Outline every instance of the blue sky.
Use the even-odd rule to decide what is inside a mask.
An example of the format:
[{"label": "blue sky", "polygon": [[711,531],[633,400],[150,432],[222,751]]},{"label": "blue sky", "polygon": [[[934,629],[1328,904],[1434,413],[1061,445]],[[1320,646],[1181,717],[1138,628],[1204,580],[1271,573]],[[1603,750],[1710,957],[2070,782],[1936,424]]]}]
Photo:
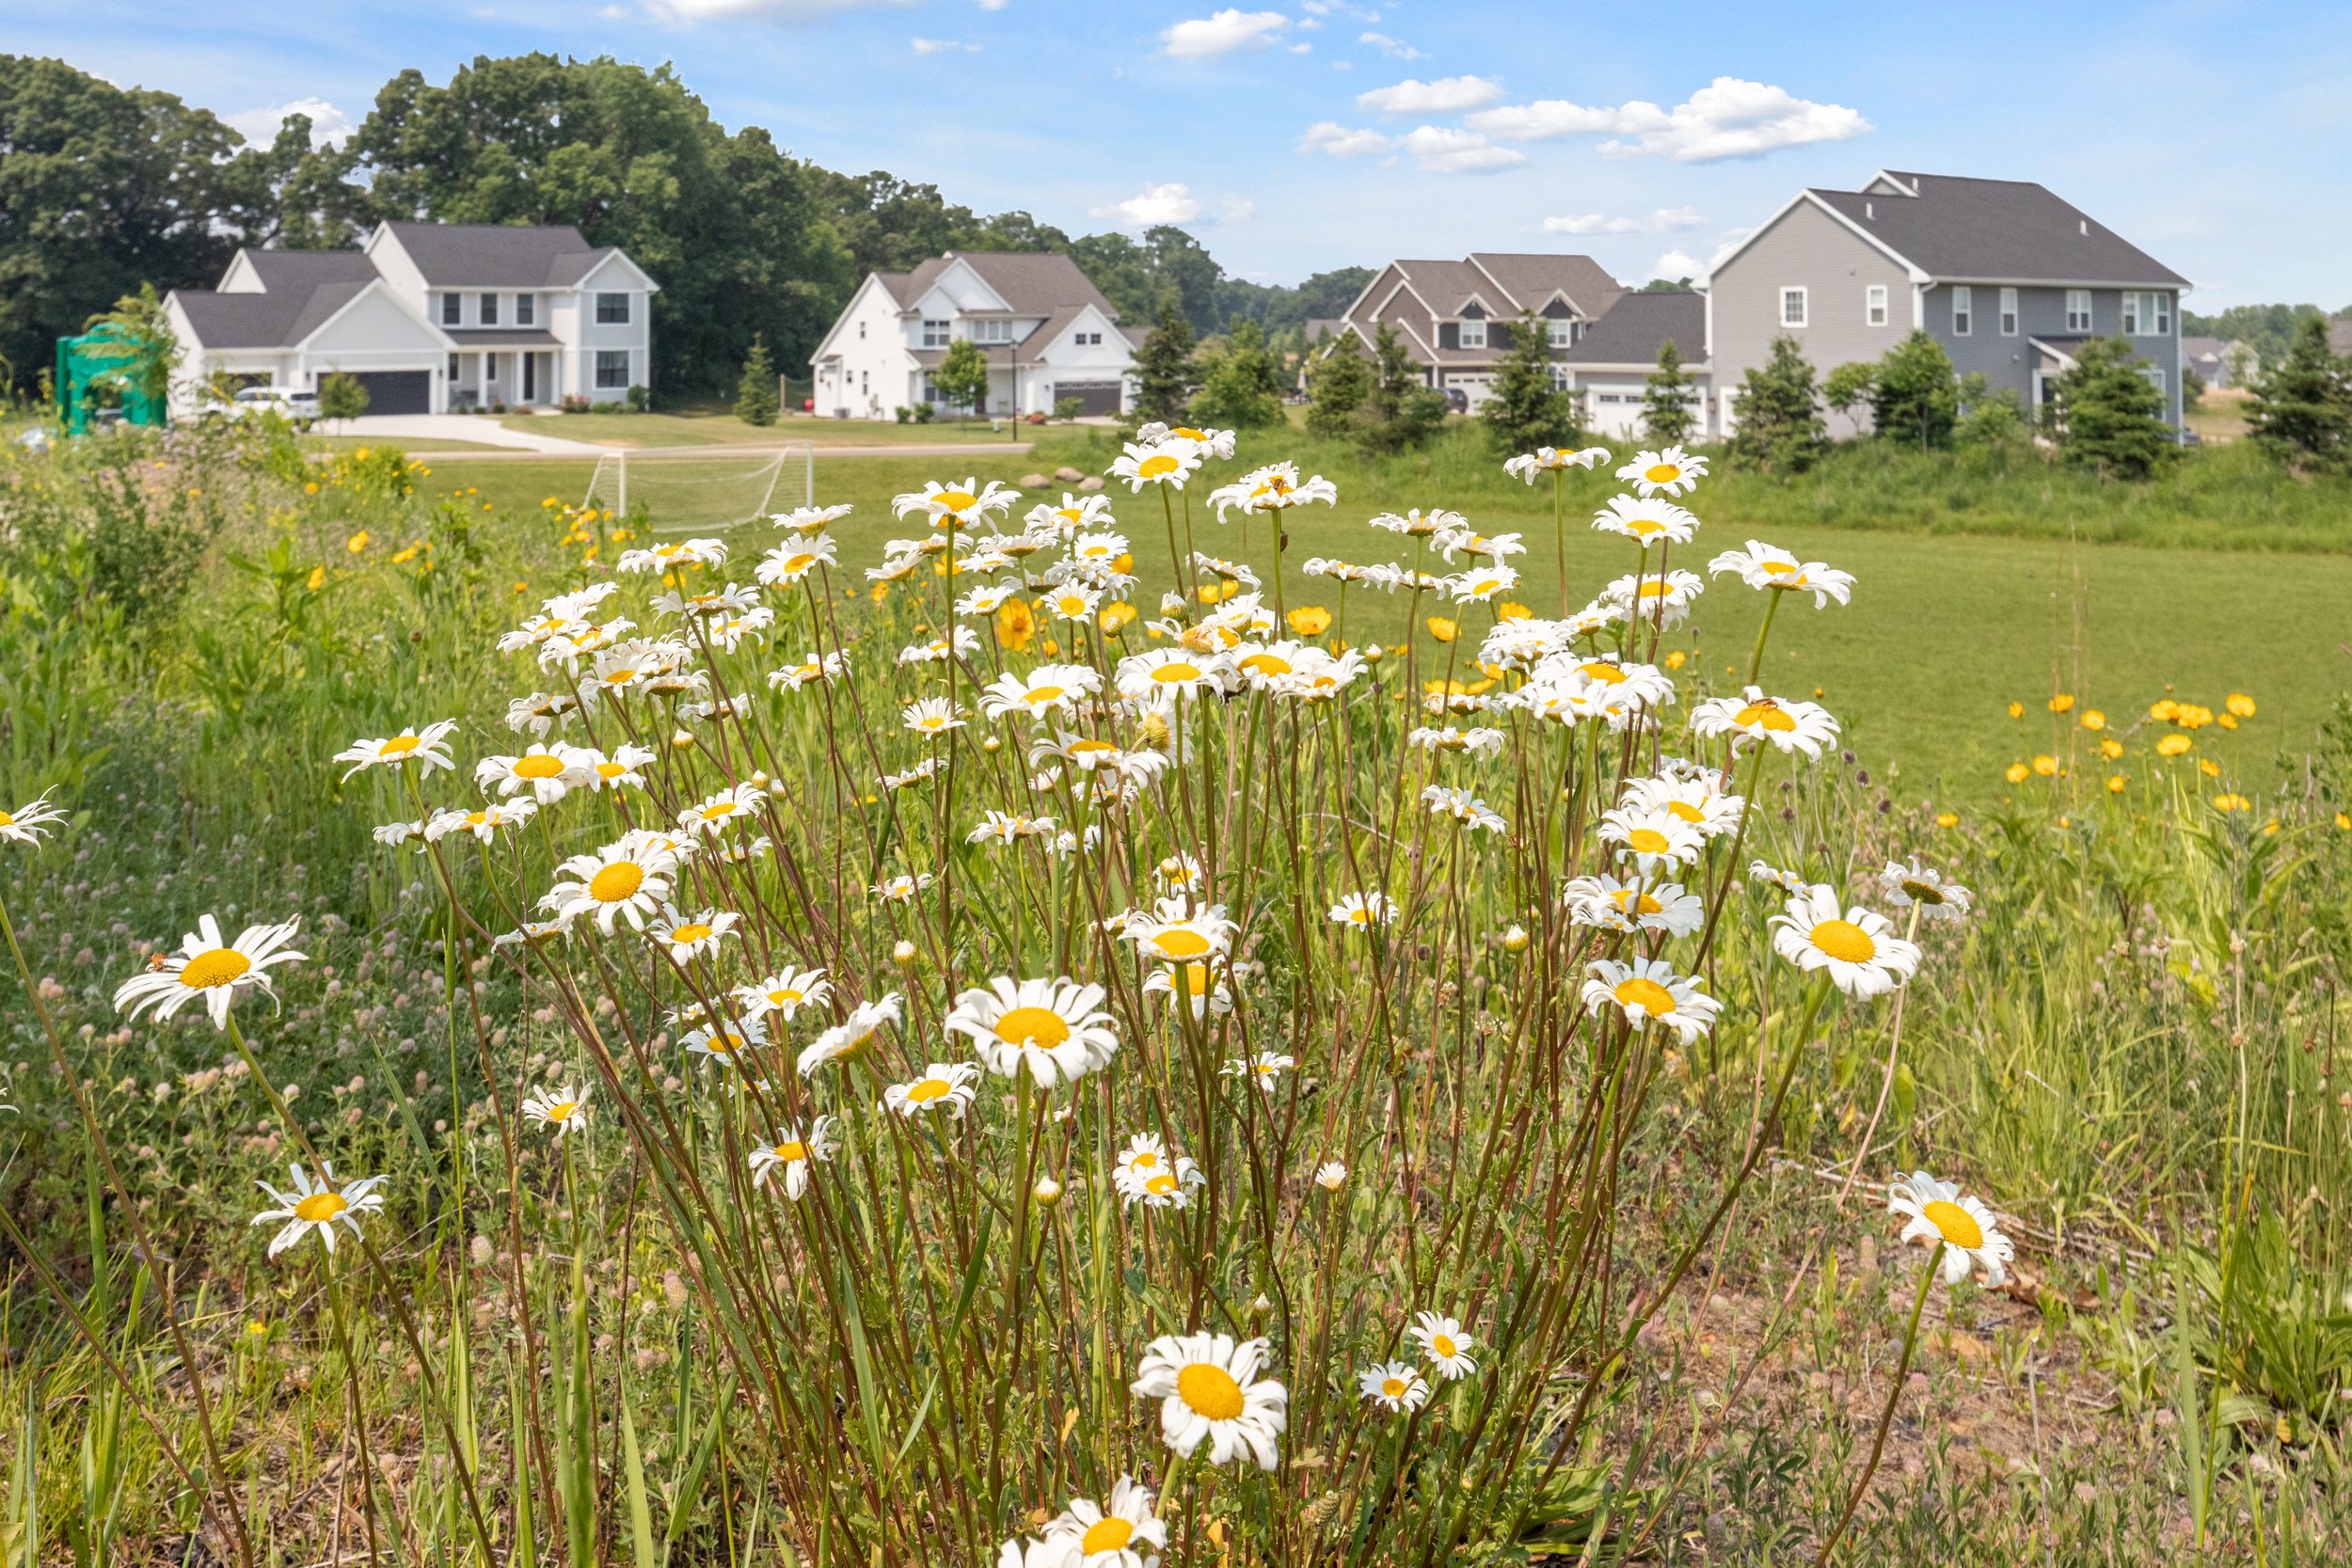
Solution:
[{"label": "blue sky", "polygon": [[725,125],[765,124],[782,146],[829,166],[930,181],[981,212],[1018,207],[1073,232],[1181,220],[1239,276],[1285,282],[1330,266],[1480,249],[1585,250],[1626,279],[1694,270],[1804,184],[1854,187],[1879,166],[2042,181],[2196,281],[2192,309],[2277,299],[2352,306],[2352,7],[2314,4],[1819,5],[1343,4],[1335,0],[1104,5],[1058,0],[315,0],[213,4],[0,0],[8,50],[57,55],[120,84],[167,88],[253,128],[303,103],[325,123],[358,119],[386,77],[411,64],[439,82],[472,55],[536,50],[673,63]]}]

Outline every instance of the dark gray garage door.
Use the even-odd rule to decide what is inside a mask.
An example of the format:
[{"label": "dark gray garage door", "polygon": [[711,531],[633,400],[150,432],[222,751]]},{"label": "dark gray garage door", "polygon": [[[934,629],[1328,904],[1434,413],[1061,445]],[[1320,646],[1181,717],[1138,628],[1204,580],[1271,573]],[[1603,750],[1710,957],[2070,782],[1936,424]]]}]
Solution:
[{"label": "dark gray garage door", "polygon": [[1121,383],[1114,381],[1057,382],[1054,391],[1056,404],[1067,399],[1076,399],[1081,404],[1079,412],[1085,415],[1115,415],[1120,412]]},{"label": "dark gray garage door", "polygon": [[352,373],[350,377],[369,392],[367,413],[371,415],[424,414],[431,412],[430,372],[414,372]]}]

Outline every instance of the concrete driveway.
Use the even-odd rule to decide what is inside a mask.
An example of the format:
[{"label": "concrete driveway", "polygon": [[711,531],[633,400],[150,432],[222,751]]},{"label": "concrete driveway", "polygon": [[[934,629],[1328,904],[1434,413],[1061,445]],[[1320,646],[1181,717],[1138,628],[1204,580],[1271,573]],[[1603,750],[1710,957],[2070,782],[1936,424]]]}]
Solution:
[{"label": "concrete driveway", "polygon": [[441,415],[368,415],[350,420],[322,421],[317,428],[321,434],[394,440],[412,446],[455,441],[550,455],[596,457],[612,449],[580,441],[510,428],[492,416]]}]

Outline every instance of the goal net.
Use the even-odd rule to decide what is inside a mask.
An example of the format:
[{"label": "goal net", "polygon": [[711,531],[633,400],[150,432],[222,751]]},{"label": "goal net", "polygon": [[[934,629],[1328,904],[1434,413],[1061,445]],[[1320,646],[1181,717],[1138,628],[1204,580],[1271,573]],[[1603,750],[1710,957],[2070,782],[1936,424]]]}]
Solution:
[{"label": "goal net", "polygon": [[807,443],[791,443],[783,449],[734,457],[701,452],[672,457],[656,451],[611,451],[599,456],[582,501],[583,506],[608,510],[618,516],[637,518],[657,536],[717,532],[764,519],[775,510],[814,503],[814,447]]}]

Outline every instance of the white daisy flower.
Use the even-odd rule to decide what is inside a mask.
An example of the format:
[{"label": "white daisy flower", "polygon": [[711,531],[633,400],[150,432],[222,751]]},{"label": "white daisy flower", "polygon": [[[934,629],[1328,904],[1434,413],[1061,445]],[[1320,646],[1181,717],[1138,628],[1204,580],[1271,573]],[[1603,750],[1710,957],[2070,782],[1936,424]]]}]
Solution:
[{"label": "white daisy flower", "polygon": [[1187,1189],[1206,1184],[1190,1157],[1170,1155],[1163,1140],[1156,1134],[1142,1133],[1132,1136],[1113,1168],[1113,1182],[1128,1207],[1139,1202],[1149,1208],[1186,1208],[1191,1201]]},{"label": "white daisy flower", "polygon": [[783,587],[799,583],[818,567],[838,565],[835,543],[830,536],[821,534],[800,542],[787,541],[764,554],[755,571],[755,580],[768,587]]},{"label": "white daisy flower", "polygon": [[681,1044],[689,1053],[702,1057],[708,1064],[740,1070],[747,1053],[769,1043],[761,1015],[754,1014],[744,1019],[700,1022],[684,1034]]},{"label": "white daisy flower", "polygon": [[1196,1019],[1231,1012],[1233,999],[1216,966],[1206,962],[1157,965],[1142,983],[1143,992],[1163,996],[1173,1006],[1181,990]]},{"label": "white daisy flower", "polygon": [[1898,908],[1918,906],[1924,918],[1931,920],[1958,921],[1965,919],[1972,910],[1974,896],[1969,888],[1945,879],[1941,873],[1914,858],[1909,862],[1890,861],[1879,875],[1880,888],[1889,903]]},{"label": "white daisy flower", "polygon": [[1487,760],[1500,753],[1508,738],[1504,731],[1489,727],[1475,727],[1464,732],[1450,725],[1444,727],[1418,726],[1406,737],[1407,743],[1435,754],[1464,753]]},{"label": "white daisy flower", "polygon": [[548,1127],[559,1139],[581,1131],[587,1122],[591,1086],[583,1084],[578,1086],[565,1085],[523,1099],[520,1108],[525,1119],[532,1124]]},{"label": "white daisy flower", "polygon": [[1834,742],[1841,730],[1837,721],[1824,708],[1811,702],[1768,697],[1758,687],[1749,686],[1741,697],[1708,698],[1693,705],[1690,722],[1692,734],[1705,737],[1730,734],[1742,740],[1768,742],[1784,752],[1801,752],[1810,759],[1818,759],[1824,748]]},{"label": "white daisy flower", "polygon": [[1539,473],[1562,470],[1571,467],[1590,469],[1610,460],[1609,449],[1597,447],[1583,449],[1557,449],[1548,446],[1539,446],[1534,452],[1518,455],[1506,460],[1503,465],[1506,473],[1519,478],[1531,486]]},{"label": "white daisy flower", "polygon": [[944,1108],[960,1120],[977,1098],[979,1068],[972,1063],[932,1063],[929,1064],[921,1075],[906,1083],[890,1085],[883,1090],[883,1105],[889,1111],[909,1118]]},{"label": "white daisy flower", "polygon": [[1236,434],[1233,430],[1165,424],[1153,421],[1139,427],[1136,440],[1168,444],[1182,443],[1192,447],[1204,457],[1230,459],[1235,454]]},{"label": "white daisy flower", "polygon": [[834,504],[823,506],[804,506],[771,515],[771,521],[777,529],[805,534],[817,533],[843,516],[849,515],[854,509],[851,504]]},{"label": "white daisy flower", "polygon": [[1707,477],[1708,459],[1703,455],[1687,453],[1681,446],[1670,446],[1660,451],[1640,451],[1629,463],[1615,469],[1615,477],[1634,485],[1640,496],[1649,497],[1661,494],[1675,497],[1685,495],[1695,488],[1697,482]]},{"label": "white daisy flower", "polygon": [[1705,591],[1705,580],[1692,572],[1676,569],[1660,574],[1635,573],[1614,578],[1601,589],[1601,601],[1619,607],[1629,619],[1639,622],[1658,621],[1667,630],[1681,626],[1696,597]]},{"label": "white daisy flower", "polygon": [[528,790],[540,805],[559,801],[569,789],[587,781],[583,754],[577,748],[534,743],[521,755],[496,755],[484,757],[474,766],[476,786],[507,798]]},{"label": "white daisy flower", "polygon": [[936,481],[927,481],[922,491],[895,496],[892,507],[897,517],[922,515],[935,527],[966,528],[982,520],[992,514],[1005,514],[1019,499],[1020,492],[1006,488],[999,481],[990,480],[983,488],[976,478],[968,478],[960,484],[944,485]]},{"label": "white daisy flower", "polygon": [[829,1161],[836,1147],[831,1135],[834,1118],[827,1115],[817,1117],[804,1138],[795,1126],[787,1124],[771,1143],[755,1147],[749,1157],[755,1188],[764,1187],[771,1176],[778,1176],[787,1199],[797,1201],[804,1195],[816,1162]]},{"label": "white daisy flower", "polygon": [[1164,705],[1181,698],[1195,698],[1223,690],[1231,667],[1220,655],[1199,655],[1185,648],[1155,649],[1123,657],[1117,666],[1116,686],[1120,694],[1135,702]]},{"label": "white daisy flower", "polygon": [[1163,484],[1181,490],[1202,462],[1200,450],[1185,442],[1134,442],[1125,443],[1121,453],[1114,459],[1107,471],[1108,476],[1129,482],[1132,493],[1139,493],[1146,484]]},{"label": "white daisy flower", "polygon": [[1857,905],[1841,911],[1836,890],[1818,883],[1789,898],[1784,911],[1770,918],[1774,950],[1804,972],[1825,971],[1839,990],[1854,997],[1867,997],[1889,992],[1912,977],[1921,958],[1919,947],[1892,934],[1891,925],[1883,915]]},{"label": "white daisy flower", "polygon": [[594,916],[601,931],[611,935],[616,918],[626,917],[633,929],[643,929],[646,918],[659,912],[669,896],[679,856],[646,834],[633,833],[595,852],[570,857],[557,868],[561,879],[541,898],[541,905],[564,923],[584,915]]},{"label": "white daisy flower", "polygon": [[414,762],[421,778],[437,770],[453,770],[454,764],[445,739],[457,727],[454,719],[429,723],[421,730],[412,727],[389,737],[358,740],[330,760],[353,764],[343,776],[345,781],[361,770],[376,767],[396,767]]},{"label": "white daisy flower", "polygon": [[697,804],[680,811],[678,822],[681,831],[697,837],[715,836],[730,827],[748,823],[767,793],[760,786],[748,782],[742,782],[710,795]]},{"label": "white daisy flower", "polygon": [[1101,528],[1111,523],[1110,498],[1102,494],[1080,494],[1065,491],[1059,504],[1041,503],[1025,514],[1025,522],[1032,534],[1042,537],[1057,533],[1066,536],[1075,535],[1086,530]]},{"label": "white daisy flower", "polygon": [[1684,866],[1696,863],[1706,840],[1695,827],[1668,812],[1629,804],[1608,810],[1599,819],[1598,833],[1603,842],[1617,845],[1634,859],[1637,867],[1645,877],[1663,867]]},{"label": "white daisy flower", "polygon": [[1737,832],[1746,804],[1741,797],[1723,793],[1719,787],[1721,776],[1708,769],[1695,777],[1681,779],[1664,777],[1629,780],[1625,785],[1624,803],[1653,811],[1661,811],[1691,825],[1708,840]]},{"label": "white daisy flower", "polygon": [[232,943],[224,942],[217,921],[209,913],[199,918],[198,931],[184,934],[180,952],[154,959],[151,968],[123,982],[114,994],[114,1007],[135,1018],[151,1007],[158,1021],[170,1019],[181,1007],[200,999],[216,1028],[225,1028],[231,1002],[240,991],[257,988],[275,999],[274,984],[265,971],[278,964],[304,960],[307,955],[285,946],[297,930],[298,919],[276,925],[257,925],[246,927]]},{"label": "white daisy flower", "polygon": [[901,1020],[900,994],[893,990],[877,1001],[858,1003],[843,1022],[824,1031],[797,1057],[797,1069],[803,1078],[812,1076],[817,1068],[826,1063],[851,1057],[869,1050],[885,1024],[897,1024]]},{"label": "white daisy flower", "polygon": [[732,995],[754,1017],[772,1013],[788,1023],[803,1009],[820,1007],[830,999],[832,988],[823,968],[803,970],[787,966],[768,976],[735,989]]},{"label": "white daisy flower", "polygon": [[848,672],[848,659],[845,654],[837,652],[820,657],[811,652],[797,663],[770,672],[766,679],[771,687],[781,690],[798,690],[811,684],[838,679]]},{"label": "white daisy flower", "polygon": [[1130,911],[1121,932],[1146,958],[1166,962],[1189,962],[1223,957],[1229,952],[1234,926],[1220,904],[1193,911],[1182,897],[1161,901],[1152,911]]},{"label": "white daisy flower", "polygon": [[1278,1440],[1287,1422],[1287,1389],[1279,1383],[1259,1378],[1270,1343],[1262,1338],[1237,1343],[1227,1334],[1200,1334],[1163,1337],[1149,1343],[1130,1388],[1139,1397],[1160,1400],[1163,1438],[1179,1456],[1189,1457],[1206,1442],[1211,1464],[1224,1465],[1247,1453],[1265,1472],[1278,1467]]},{"label": "white daisy flower", "polygon": [[39,843],[46,830],[66,818],[67,814],[51,805],[45,794],[11,812],[0,809],[0,840],[31,846]]},{"label": "white daisy flower", "polygon": [[508,728],[518,734],[528,728],[535,736],[543,739],[570,714],[578,710],[578,701],[569,693],[534,692],[510,701],[505,718]]},{"label": "white daisy flower", "polygon": [[900,651],[897,662],[901,666],[930,662],[944,662],[954,657],[977,654],[981,645],[977,632],[969,626],[958,625],[953,629],[952,650],[948,637],[936,638],[927,642],[910,645]]},{"label": "white daisy flower", "polygon": [[581,763],[585,786],[594,791],[626,788],[644,789],[645,779],[642,769],[658,758],[651,749],[624,743],[609,754],[585,748],[575,749],[575,752]]},{"label": "white daisy flower", "polygon": [[1369,1368],[1359,1374],[1359,1391],[1364,1400],[1396,1413],[1417,1410],[1426,1403],[1432,1392],[1431,1386],[1415,1367],[1406,1362],[1393,1361]]},{"label": "white daisy flower", "polygon": [[1654,497],[1646,499],[1620,494],[1594,515],[1593,526],[1596,530],[1627,537],[1645,546],[1658,542],[1679,544],[1690,542],[1699,525],[1699,519],[1683,507]]},{"label": "white daisy flower", "polygon": [[937,737],[966,726],[966,721],[956,705],[945,698],[925,698],[907,705],[902,711],[902,724],[907,730],[928,737]]},{"label": "white daisy flower", "polygon": [[2006,1279],[2008,1262],[2014,1258],[2014,1243],[1999,1229],[1996,1218],[1980,1199],[1962,1195],[1956,1185],[1939,1180],[1924,1170],[1889,1184],[1889,1212],[1911,1216],[1900,1237],[1905,1243],[1918,1239],[1942,1248],[1940,1261],[1947,1285],[1956,1284],[1975,1268],[1983,1269],[1988,1288],[1998,1288]]},{"label": "white daisy flower", "polygon": [[453,833],[469,832],[483,844],[493,841],[501,830],[518,826],[535,815],[540,807],[532,800],[520,800],[501,802],[472,810],[447,808],[437,812],[424,825],[421,835],[429,842],[437,842]]},{"label": "white daisy flower", "polygon": [[1470,1354],[1475,1347],[1474,1341],[1454,1318],[1426,1311],[1416,1313],[1417,1322],[1407,1331],[1419,1343],[1438,1372],[1449,1380],[1458,1380],[1476,1371],[1476,1363]]},{"label": "white daisy flower", "polygon": [[1517,586],[1519,580],[1519,574],[1510,567],[1500,565],[1485,565],[1467,571],[1448,579],[1446,591],[1454,601],[1464,603],[1485,603],[1494,600]]},{"label": "white daisy flower", "polygon": [[966,843],[1012,845],[1024,839],[1050,835],[1058,832],[1058,825],[1054,817],[1031,817],[1025,814],[990,810],[985,813],[982,822],[966,834]]},{"label": "white daisy flower", "polygon": [[1694,934],[1705,923],[1705,901],[1675,882],[1657,882],[1640,876],[1624,881],[1606,874],[1575,878],[1564,888],[1563,902],[1575,924],[1620,931],[1661,931],[1677,937]]},{"label": "white daisy flower", "polygon": [[1378,892],[1365,893],[1351,892],[1343,895],[1327,911],[1327,919],[1332,923],[1364,928],[1384,928],[1395,919],[1395,907],[1386,895]]},{"label": "white daisy flower", "polygon": [[982,689],[980,704],[983,713],[994,720],[1011,715],[1035,716],[1072,712],[1081,702],[1100,689],[1103,679],[1091,667],[1073,664],[1048,664],[1036,667],[1024,675],[1008,673]]},{"label": "white daisy flower", "polygon": [[1075,622],[1086,622],[1093,617],[1101,602],[1101,594],[1084,585],[1065,583],[1038,595],[1037,604],[1041,611],[1057,619]]},{"label": "white daisy flower", "polygon": [[1498,832],[1504,831],[1506,825],[1504,819],[1467,789],[1432,785],[1424,788],[1420,798],[1434,816],[1451,816],[1467,830]]},{"label": "white daisy flower", "polygon": [[1156,1568],[1158,1550],[1167,1548],[1167,1527],[1154,1516],[1155,1498],[1152,1492],[1123,1474],[1115,1484],[1105,1506],[1085,1498],[1074,1498],[1064,1512],[1045,1526],[1044,1544],[1069,1543],[1068,1568]]},{"label": "white daisy flower", "polygon": [[1221,1070],[1224,1076],[1247,1079],[1256,1083],[1261,1089],[1270,1095],[1277,1090],[1280,1074],[1295,1068],[1295,1060],[1292,1056],[1265,1050],[1249,1058],[1234,1058],[1224,1061]]},{"label": "white daisy flower", "polygon": [[677,567],[691,565],[713,566],[723,564],[726,558],[727,546],[723,541],[714,538],[691,538],[686,540],[665,542],[650,546],[625,551],[616,562],[616,569],[624,573],[666,572]]},{"label": "white daisy flower", "polygon": [[1337,1193],[1343,1187],[1348,1176],[1348,1168],[1343,1162],[1327,1161],[1319,1165],[1314,1174],[1316,1184],[1327,1192]]},{"label": "white daisy flower", "polygon": [[340,1220],[356,1236],[359,1234],[358,1215],[381,1211],[385,1199],[377,1190],[388,1178],[373,1176],[338,1185],[330,1163],[323,1166],[323,1180],[316,1180],[299,1164],[289,1165],[292,1188],[280,1189],[264,1180],[256,1183],[278,1207],[257,1213],[252,1222],[256,1226],[278,1221],[286,1222],[270,1243],[266,1254],[274,1259],[315,1230],[327,1252],[336,1251],[335,1224]]},{"label": "white daisy flower", "polygon": [[721,943],[739,919],[739,913],[707,909],[690,916],[672,908],[655,922],[649,937],[665,951],[673,962],[682,965],[696,958],[716,958]]},{"label": "white daisy flower", "polygon": [[1822,562],[1801,562],[1793,554],[1751,538],[1744,550],[1727,550],[1717,555],[1708,564],[1709,575],[1737,572],[1749,588],[1812,593],[1818,609],[1825,608],[1831,598],[1842,605],[1850,603],[1854,579],[1851,574],[1832,569]]},{"label": "white daisy flower", "polygon": [[984,988],[968,989],[958,995],[946,1019],[946,1031],[970,1037],[980,1059],[995,1074],[1010,1077],[1025,1067],[1039,1086],[1048,1088],[1105,1068],[1120,1044],[1110,1015],[1102,1009],[1104,988],[1065,978],[1015,980],[1000,975]]},{"label": "white daisy flower", "polygon": [[1677,975],[1667,962],[1635,957],[1630,963],[1599,959],[1590,964],[1581,997],[1588,1012],[1597,1014],[1609,1007],[1617,1008],[1635,1029],[1653,1022],[1673,1030],[1684,1047],[1710,1029],[1721,1004],[1697,990],[1692,979]]},{"label": "white daisy flower", "polygon": [[1750,879],[1755,882],[1774,887],[1790,894],[1803,894],[1809,885],[1805,879],[1798,873],[1772,865],[1769,863],[1759,859],[1752,862],[1749,870]]},{"label": "white daisy flower", "polygon": [[912,874],[901,873],[885,879],[871,887],[870,893],[887,902],[901,904],[911,903],[932,883],[934,879],[930,872]]}]

